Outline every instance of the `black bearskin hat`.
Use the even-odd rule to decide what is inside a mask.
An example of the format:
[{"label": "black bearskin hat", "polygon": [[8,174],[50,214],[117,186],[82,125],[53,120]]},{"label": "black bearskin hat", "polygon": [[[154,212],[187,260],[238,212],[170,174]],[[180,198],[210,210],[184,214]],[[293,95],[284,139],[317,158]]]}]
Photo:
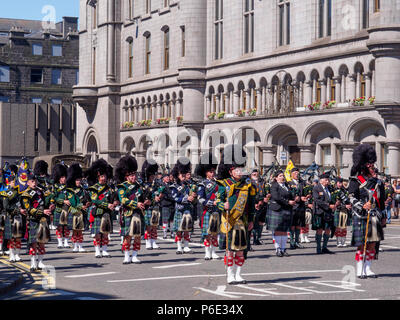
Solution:
[{"label": "black bearskin hat", "polygon": [[42,160],[39,160],[35,165],[34,170],[34,174],[37,176],[48,175],[48,163]]},{"label": "black bearskin hat", "polygon": [[179,174],[185,174],[191,172],[191,164],[189,159],[185,157],[182,157],[178,159],[171,173],[175,179],[178,179]]},{"label": "black bearskin hat", "polygon": [[67,167],[63,164],[59,163],[55,165],[52,171],[52,179],[54,182],[55,183],[59,183],[60,178],[64,176],[67,177]]},{"label": "black bearskin hat", "polygon": [[73,163],[67,170],[67,183],[66,181],[67,186],[71,188],[75,188],[75,181],[78,179],[82,179],[83,177],[83,172],[81,166],[77,163]]},{"label": "black bearskin hat", "polygon": [[196,166],[195,175],[201,177],[206,178],[206,172],[217,168],[218,164],[218,162],[216,158],[213,154],[212,152],[206,152],[200,157],[199,164]]},{"label": "black bearskin hat", "polygon": [[224,151],[222,156],[221,161],[218,167],[218,179],[226,179],[230,177],[230,170],[233,168],[244,167],[246,163],[246,154],[242,147],[238,145],[227,145],[224,149]]},{"label": "black bearskin hat", "polygon": [[100,159],[96,161],[92,164],[92,165],[85,173],[89,185],[93,185],[97,183],[98,181],[98,176],[101,175],[107,175],[107,178],[112,178],[112,170],[110,175],[110,169],[108,164],[104,159]]},{"label": "black bearskin hat", "polygon": [[125,181],[125,176],[129,173],[137,172],[138,166],[136,159],[133,156],[127,155],[120,159],[116,166],[115,173],[115,179],[117,183],[121,183]]},{"label": "black bearskin hat", "polygon": [[11,173],[14,173],[12,174],[17,175],[18,171],[18,166],[14,164],[11,164],[9,167]]},{"label": "black bearskin hat", "polygon": [[375,149],[369,144],[359,144],[354,150],[352,158],[353,158],[353,165],[351,169],[351,176],[354,176],[358,174],[361,174],[364,169],[365,169],[365,165],[368,163],[374,163],[377,161],[377,157]]},{"label": "black bearskin hat", "polygon": [[142,178],[146,181],[148,181],[149,177],[156,174],[158,170],[158,165],[154,160],[150,160],[150,161],[145,160],[142,167]]}]

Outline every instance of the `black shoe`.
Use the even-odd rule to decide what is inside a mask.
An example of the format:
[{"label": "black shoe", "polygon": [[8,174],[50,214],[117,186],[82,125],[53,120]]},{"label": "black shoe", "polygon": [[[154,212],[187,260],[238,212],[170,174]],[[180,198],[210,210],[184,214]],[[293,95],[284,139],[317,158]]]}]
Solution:
[{"label": "black shoe", "polygon": [[376,252],[374,259],[374,260],[378,260],[378,254]]},{"label": "black shoe", "polygon": [[95,258],[102,258],[102,255],[96,255]]},{"label": "black shoe", "polygon": [[299,243],[295,243],[296,248],[302,249],[305,247]]},{"label": "black shoe", "polygon": [[290,256],[287,252],[286,249],[282,252],[283,256],[289,257]]},{"label": "black shoe", "polygon": [[294,250],[295,249],[297,248],[295,244],[290,244],[290,249]]},{"label": "black shoe", "polygon": [[316,251],[317,254],[321,254],[324,253],[320,250],[322,249],[317,249],[317,253]]},{"label": "black shoe", "polygon": [[167,239],[167,236],[163,236],[163,239]]},{"label": "black shoe", "polygon": [[335,253],[331,251],[327,248],[322,248],[322,253],[325,254],[333,254]]},{"label": "black shoe", "polygon": [[248,251],[253,252],[254,250],[250,245],[250,249],[249,247]]},{"label": "black shoe", "polygon": [[255,240],[253,244],[254,245],[258,245],[256,246],[262,245],[262,242],[259,240]]},{"label": "black shoe", "polygon": [[176,251],[176,254],[181,255],[183,254],[183,251],[178,251],[180,250]]},{"label": "black shoe", "polygon": [[367,276],[365,275],[361,275],[363,276],[358,276],[359,279],[367,279]]},{"label": "black shoe", "polygon": [[281,257],[283,257],[283,253],[282,252],[278,250],[277,252],[276,250],[276,256]]},{"label": "black shoe", "polygon": [[207,257],[203,258],[207,261],[211,260],[211,258]]}]

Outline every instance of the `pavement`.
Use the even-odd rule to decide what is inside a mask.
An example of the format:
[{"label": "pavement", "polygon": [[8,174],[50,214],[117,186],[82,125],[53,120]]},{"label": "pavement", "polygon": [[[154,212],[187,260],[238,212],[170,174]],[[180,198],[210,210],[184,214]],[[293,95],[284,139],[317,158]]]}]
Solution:
[{"label": "pavement", "polygon": [[7,262],[4,258],[0,257],[0,296],[5,294],[11,291],[16,288],[23,282],[24,278],[23,271],[14,267],[14,266]]},{"label": "pavement", "polygon": [[[271,233],[264,230],[262,237],[264,244],[260,246],[254,246],[255,251],[249,253],[249,257],[242,269],[242,277],[247,280],[247,284],[228,286],[226,282],[226,271],[222,260],[204,261],[204,248],[200,241],[200,231],[196,225],[190,246],[194,250],[192,254],[177,255],[174,240],[158,238],[159,250],[146,250],[143,240],[138,257],[143,264],[122,265],[123,255],[121,251],[120,238],[117,232],[113,234],[108,251],[112,258],[94,258],[93,240],[86,231],[84,235],[84,247],[87,253],[72,253],[72,248],[57,249],[56,240],[52,231],[53,240],[46,246],[46,254],[44,262],[48,268],[40,273],[29,273],[29,256],[21,255],[22,261],[13,265],[22,272],[24,279],[19,285],[0,297],[5,300],[168,300],[180,301],[185,300],[224,300],[237,301],[241,299],[252,300],[336,300],[365,299],[396,300],[400,299],[400,274],[398,266],[400,247],[400,226],[396,224],[389,225],[385,230],[385,239],[382,243],[378,261],[374,261],[372,269],[379,275],[378,279],[361,280],[355,277],[355,249],[351,247],[337,248],[335,239],[329,240],[329,249],[336,253],[331,255],[315,255],[314,231],[310,231],[310,243],[305,245],[304,249],[288,250],[290,257],[276,258],[272,242]],[[351,236],[350,227],[346,241],[350,242]],[[220,256],[224,256],[224,251],[217,251]],[[116,224],[114,230],[118,230]]]}]

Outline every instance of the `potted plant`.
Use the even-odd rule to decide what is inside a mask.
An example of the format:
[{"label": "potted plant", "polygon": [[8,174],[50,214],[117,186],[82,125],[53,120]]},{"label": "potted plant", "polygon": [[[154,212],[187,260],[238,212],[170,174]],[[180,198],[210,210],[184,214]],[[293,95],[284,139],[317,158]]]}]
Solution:
[{"label": "potted plant", "polygon": [[372,96],[368,98],[369,104],[372,105],[373,105],[375,100],[375,96]]},{"label": "potted plant", "polygon": [[365,101],[365,97],[359,97],[361,98],[357,98],[353,100],[353,104],[359,106],[364,106]]},{"label": "potted plant", "polygon": [[236,115],[240,117],[244,117],[246,112],[244,109],[241,109],[237,111]]},{"label": "potted plant", "polygon": [[183,121],[183,116],[177,116],[176,119],[177,123],[182,123]]},{"label": "potted plant", "polygon": [[216,115],[216,112],[213,112],[209,114],[208,113],[207,118],[210,120],[214,120]]},{"label": "potted plant", "polygon": [[223,119],[225,116],[226,112],[225,111],[221,111],[223,112],[219,112],[217,115],[218,120],[219,119]]},{"label": "potted plant", "polygon": [[324,109],[331,109],[336,103],[336,101],[334,100],[330,100],[326,102],[325,102],[323,106]]},{"label": "potted plant", "polygon": [[310,111],[319,110],[321,105],[321,102],[317,101],[318,102],[315,102],[307,106]]},{"label": "potted plant", "polygon": [[247,114],[250,116],[255,116],[257,112],[257,108],[253,108],[249,110],[248,109]]}]

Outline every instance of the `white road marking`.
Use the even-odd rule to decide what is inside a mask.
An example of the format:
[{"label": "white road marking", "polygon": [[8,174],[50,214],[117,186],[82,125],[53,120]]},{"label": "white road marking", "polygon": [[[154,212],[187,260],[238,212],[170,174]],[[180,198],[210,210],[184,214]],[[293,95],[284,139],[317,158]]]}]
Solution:
[{"label": "white road marking", "polygon": [[118,272],[106,272],[102,273],[96,273],[80,275],[73,275],[65,276],[65,278],[77,278],[88,277],[99,276],[106,275],[115,274]]},{"label": "white road marking", "polygon": [[218,286],[216,291],[198,287],[194,287],[194,289],[198,289],[208,293],[210,293],[227,297],[232,298],[241,298],[242,295],[253,296],[257,296],[264,297],[269,295],[267,294],[262,294],[248,293],[238,292],[234,292],[224,291],[226,290],[226,286],[225,285],[221,286]]},{"label": "white road marking", "polygon": [[[261,289],[250,287],[249,285],[245,285],[239,284],[241,285],[236,285],[236,287],[239,287],[255,291],[260,292],[266,293],[266,294],[279,296],[280,295],[306,295],[311,294],[313,293],[307,292],[289,293],[281,293],[273,291],[278,289],[276,288]],[[266,284],[261,284],[264,285]]]},{"label": "white road marking", "polygon": [[[175,243],[175,240],[173,239],[163,239],[162,237],[158,237],[158,240],[167,242],[171,242]],[[189,245],[194,246],[200,247],[204,247],[204,244],[195,243],[193,242],[189,242]]]},{"label": "white road marking", "polygon": [[[150,281],[163,280],[172,280],[190,278],[202,278],[206,277],[207,278],[222,277],[226,277],[226,274],[206,275],[203,274],[199,275],[176,276],[149,278],[128,279],[120,280],[108,280],[107,282],[111,283],[128,282]],[[275,275],[292,274],[296,274],[319,273],[323,273],[342,272],[342,269],[338,270],[321,270],[299,271],[282,272],[260,273],[250,273],[242,274],[247,276],[264,275]]]},{"label": "white road marking", "polygon": [[[359,289],[357,289],[354,287],[361,286],[361,284],[351,282],[339,281],[333,281],[327,280],[329,281],[323,280],[321,281],[310,281],[308,282],[317,284],[321,285],[324,285],[330,287],[339,288],[341,289],[354,291],[361,292],[365,292],[365,290]],[[339,285],[334,285],[333,283],[337,283]]]},{"label": "white road marking", "polygon": [[399,247],[385,245],[381,245],[381,247],[384,247],[396,249],[400,249]]},{"label": "white road marking", "polygon": [[164,269],[168,268],[181,267],[197,265],[201,265],[203,263],[190,263],[188,264],[178,264],[162,266],[152,267],[155,269]]}]

